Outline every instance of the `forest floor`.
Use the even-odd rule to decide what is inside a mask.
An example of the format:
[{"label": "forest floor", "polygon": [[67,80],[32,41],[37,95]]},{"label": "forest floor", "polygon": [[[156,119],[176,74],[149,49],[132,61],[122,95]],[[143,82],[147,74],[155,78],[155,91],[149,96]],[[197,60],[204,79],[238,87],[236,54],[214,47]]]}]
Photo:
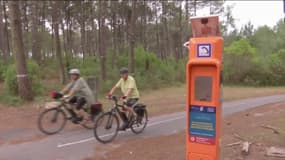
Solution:
[{"label": "forest floor", "polygon": [[[37,139],[44,136],[38,131],[36,123],[39,114],[41,110],[40,106],[41,104],[33,102],[35,103],[26,103],[21,106],[14,107],[0,104],[0,145],[4,143],[15,143]],[[151,116],[155,116],[177,112],[183,111],[185,108],[185,103],[186,97],[185,90],[185,86],[181,86],[179,87],[173,87],[167,88],[151,91],[150,90],[142,92],[142,97],[141,102],[148,104],[148,110]],[[280,87],[268,88],[262,88],[240,87],[224,87],[223,92],[223,97],[225,101],[254,97],[271,95],[278,94],[285,94],[285,88]],[[82,127],[69,124],[67,127],[67,129],[75,130]],[[104,106],[104,109],[107,110],[106,106],[110,106],[111,102],[103,99],[102,101]]]},{"label": "forest floor", "polygon": [[[237,113],[233,115],[226,117],[222,122],[221,160],[279,160],[283,158],[269,157],[265,156],[267,147],[280,147],[285,149],[285,102],[275,104],[267,105],[257,108]],[[185,132],[172,135],[140,139],[134,139],[124,142],[118,147],[104,155],[104,157],[97,157],[86,159],[87,160],[107,160],[111,159],[122,160],[145,160],[149,159],[154,160],[185,160]],[[237,145],[230,147],[226,145],[241,141],[233,135],[239,135],[245,141],[252,143],[249,150],[249,154],[245,155],[241,153],[242,147],[241,145]],[[259,126],[263,125],[267,125],[272,126],[277,129],[280,133],[278,134],[273,133],[271,129],[265,129]],[[98,146],[95,150],[102,150],[105,146]]]}]

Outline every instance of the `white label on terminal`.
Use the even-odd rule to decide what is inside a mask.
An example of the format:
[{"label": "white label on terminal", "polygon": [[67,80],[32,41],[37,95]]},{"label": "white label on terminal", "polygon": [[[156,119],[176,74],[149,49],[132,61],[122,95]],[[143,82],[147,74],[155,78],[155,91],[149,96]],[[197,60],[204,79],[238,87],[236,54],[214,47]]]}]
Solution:
[{"label": "white label on terminal", "polygon": [[200,58],[207,57],[211,57],[212,53],[211,53],[212,51],[211,44],[198,44],[197,47],[197,57],[202,57]]}]

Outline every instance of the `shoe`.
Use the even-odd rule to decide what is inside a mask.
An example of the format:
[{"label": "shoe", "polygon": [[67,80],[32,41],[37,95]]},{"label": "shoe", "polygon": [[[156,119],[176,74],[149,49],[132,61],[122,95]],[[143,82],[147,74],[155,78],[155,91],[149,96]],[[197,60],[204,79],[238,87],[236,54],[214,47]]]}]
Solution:
[{"label": "shoe", "polygon": [[125,131],[128,127],[128,123],[124,122],[123,124],[119,129],[119,131]]},{"label": "shoe", "polygon": [[77,117],[72,117],[72,122],[75,124],[79,124],[83,119],[82,115],[81,117],[79,117],[75,116]]}]

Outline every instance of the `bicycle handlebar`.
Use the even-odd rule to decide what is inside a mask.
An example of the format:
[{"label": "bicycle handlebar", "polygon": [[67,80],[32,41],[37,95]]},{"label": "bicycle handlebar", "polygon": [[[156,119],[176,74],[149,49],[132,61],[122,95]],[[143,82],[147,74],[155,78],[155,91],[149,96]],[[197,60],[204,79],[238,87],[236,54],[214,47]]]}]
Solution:
[{"label": "bicycle handlebar", "polygon": [[108,99],[114,101],[115,103],[115,105],[120,106],[118,103],[118,102],[120,99],[120,97],[118,96],[111,95],[113,96],[107,96]]},{"label": "bicycle handlebar", "polygon": [[113,96],[110,96],[107,98],[116,102],[120,99],[116,96],[112,95]]}]

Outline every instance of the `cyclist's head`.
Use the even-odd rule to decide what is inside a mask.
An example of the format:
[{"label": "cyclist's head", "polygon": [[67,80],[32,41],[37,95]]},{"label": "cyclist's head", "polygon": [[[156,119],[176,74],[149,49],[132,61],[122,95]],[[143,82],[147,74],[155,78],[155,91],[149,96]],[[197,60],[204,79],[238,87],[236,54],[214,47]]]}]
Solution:
[{"label": "cyclist's head", "polygon": [[128,76],[128,68],[124,67],[120,69],[120,74],[123,79],[126,79]]},{"label": "cyclist's head", "polygon": [[73,70],[72,68],[69,72],[70,75],[72,80],[75,80],[79,78],[80,74],[80,70],[75,68]]}]

